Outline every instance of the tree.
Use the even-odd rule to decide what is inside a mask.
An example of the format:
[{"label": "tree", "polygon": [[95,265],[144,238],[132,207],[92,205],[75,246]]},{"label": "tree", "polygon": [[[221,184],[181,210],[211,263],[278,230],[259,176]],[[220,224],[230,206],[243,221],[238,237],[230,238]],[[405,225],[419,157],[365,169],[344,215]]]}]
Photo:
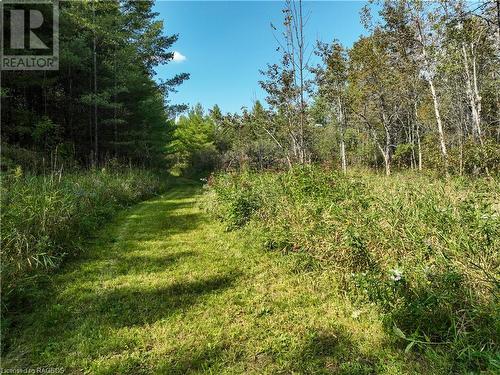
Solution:
[{"label": "tree", "polygon": [[347,163],[345,141],[345,134],[347,127],[349,106],[347,89],[348,67],[348,58],[346,50],[337,40],[330,45],[318,41],[316,53],[321,59],[323,66],[317,66],[313,71],[316,75],[316,83],[318,87],[318,92],[319,98],[323,100],[327,107],[327,122],[334,120],[338,127],[340,137],[340,152],[342,169],[345,173],[347,170]]},{"label": "tree", "polygon": [[[284,131],[289,139],[289,146],[285,148],[285,140],[278,138],[276,129],[267,129],[267,133],[280,148],[287,151],[287,161],[290,167],[293,161],[303,164],[308,160],[305,137],[306,129],[306,93],[310,84],[305,76],[307,71],[306,56],[306,48],[304,34],[304,22],[302,1],[286,0],[283,11],[284,17],[282,39],[276,38],[279,45],[278,49],[282,54],[280,64],[269,64],[266,71],[260,71],[267,79],[260,82],[261,87],[266,91],[268,95],[266,100],[273,110],[277,111],[284,119]],[[275,26],[271,25],[273,29],[277,30]]]},{"label": "tree", "polygon": [[[112,157],[128,162],[144,165],[158,165],[164,162],[164,150],[172,127],[168,119],[176,109],[169,105],[169,97],[182,82],[190,77],[186,74],[180,74],[159,84],[153,80],[155,66],[169,62],[174,57],[170,50],[178,35],[164,36],[162,21],[157,20],[152,8],[153,1],[112,1],[60,2],[60,71],[16,71],[2,72],[4,85],[7,89],[2,101],[2,136],[4,141],[22,148],[41,153],[40,159],[48,158],[51,154],[64,152],[67,160],[74,159],[81,164],[90,165],[103,162]],[[51,122],[58,130],[57,143],[50,142],[42,147],[36,131],[37,125]]]},{"label": "tree", "polygon": [[201,105],[197,104],[185,116],[181,116],[176,123],[172,141],[168,144],[168,153],[173,165],[171,169],[176,173],[193,174],[208,172],[214,169],[217,163],[217,152],[215,144],[215,123],[210,115],[205,115]]},{"label": "tree", "polygon": [[391,173],[392,156],[394,152],[397,121],[401,115],[402,103],[400,99],[401,85],[400,73],[391,60],[394,56],[390,53],[387,36],[381,29],[377,29],[371,36],[361,38],[353,47],[349,54],[350,60],[349,80],[353,112],[359,121],[367,129],[383,158],[386,175]]}]

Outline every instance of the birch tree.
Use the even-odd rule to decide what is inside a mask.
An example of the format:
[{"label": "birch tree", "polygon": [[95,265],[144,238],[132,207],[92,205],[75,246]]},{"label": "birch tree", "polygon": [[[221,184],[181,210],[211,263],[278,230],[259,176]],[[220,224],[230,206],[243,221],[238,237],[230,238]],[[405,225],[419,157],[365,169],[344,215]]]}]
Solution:
[{"label": "birch tree", "polygon": [[407,2],[413,8],[410,8],[411,15],[415,28],[416,39],[420,48],[420,54],[416,56],[416,60],[420,63],[421,76],[428,84],[433,104],[440,148],[446,172],[448,168],[448,155],[445,135],[441,112],[440,103],[435,83],[435,79],[437,72],[439,44],[439,39],[440,35],[435,31],[435,16],[432,11],[428,9],[423,1]]},{"label": "birch tree", "polygon": [[341,160],[341,166],[344,173],[347,171],[347,162],[345,140],[345,135],[347,127],[349,107],[347,91],[348,60],[346,50],[338,41],[334,41],[331,45],[319,42],[317,44],[316,54],[321,58],[322,64],[311,70],[316,74],[316,83],[318,87],[318,95],[327,104],[329,117],[333,117],[335,123],[338,127],[340,156]]}]

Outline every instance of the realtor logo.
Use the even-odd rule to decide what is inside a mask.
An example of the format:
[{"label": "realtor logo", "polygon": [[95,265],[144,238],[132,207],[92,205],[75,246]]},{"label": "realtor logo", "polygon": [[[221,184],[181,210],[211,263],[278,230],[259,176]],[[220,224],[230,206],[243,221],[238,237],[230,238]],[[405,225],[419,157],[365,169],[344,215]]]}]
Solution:
[{"label": "realtor logo", "polygon": [[59,15],[58,0],[0,0],[1,29],[0,64],[1,70],[59,70]]}]

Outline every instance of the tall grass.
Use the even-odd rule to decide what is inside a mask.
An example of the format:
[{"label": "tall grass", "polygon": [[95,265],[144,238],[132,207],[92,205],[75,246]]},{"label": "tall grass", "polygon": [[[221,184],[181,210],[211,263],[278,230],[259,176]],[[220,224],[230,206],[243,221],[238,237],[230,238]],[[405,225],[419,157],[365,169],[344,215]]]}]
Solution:
[{"label": "tall grass", "polygon": [[2,303],[4,308],[8,303],[12,293],[30,287],[37,276],[58,267],[65,257],[75,255],[81,251],[83,240],[87,238],[118,210],[128,205],[138,202],[155,194],[161,189],[161,183],[158,177],[149,172],[131,169],[109,171],[102,169],[64,175],[36,176],[24,175],[19,168],[2,177],[1,238],[2,250],[1,261]]},{"label": "tall grass", "polygon": [[388,332],[401,338],[402,349],[419,351],[448,358],[457,372],[499,368],[498,353],[498,339],[500,335],[499,294],[500,205],[499,184],[495,180],[441,179],[407,173],[388,178],[365,172],[346,176],[313,168],[305,168],[281,173],[261,173],[221,174],[210,180],[206,204],[212,213],[226,222],[229,230],[248,225],[259,228],[268,249],[302,252],[314,258],[338,276],[346,295],[362,304],[375,303],[381,308]]}]

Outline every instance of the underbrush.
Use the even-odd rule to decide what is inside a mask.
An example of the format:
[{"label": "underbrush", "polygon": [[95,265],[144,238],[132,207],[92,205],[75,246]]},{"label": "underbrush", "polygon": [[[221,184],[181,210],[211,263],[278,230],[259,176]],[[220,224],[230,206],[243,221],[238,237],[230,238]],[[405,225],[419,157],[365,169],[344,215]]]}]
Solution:
[{"label": "underbrush", "polygon": [[344,175],[315,168],[303,168],[281,173],[260,173],[222,174],[209,179],[206,204],[210,212],[227,223],[228,229],[236,229],[248,225],[258,228],[268,249],[303,253],[318,260],[337,275],[346,295],[355,302],[362,304],[377,303],[384,313],[382,317],[389,333],[400,338],[402,350],[417,351],[433,358],[445,358],[452,373],[488,370],[495,372],[500,368],[498,341],[500,326],[498,298],[499,286],[500,213],[498,182],[491,180],[454,178],[442,179],[409,173],[385,177],[366,172]]},{"label": "underbrush", "polygon": [[157,176],[147,171],[130,169],[111,171],[104,169],[64,175],[36,176],[24,175],[19,168],[2,176],[1,219],[2,226],[1,235],[2,250],[1,265],[2,310],[9,309],[11,300],[33,286],[37,279],[58,267],[64,258],[78,254],[84,239],[88,239],[96,229],[118,210],[152,196],[161,190],[162,184]]}]

